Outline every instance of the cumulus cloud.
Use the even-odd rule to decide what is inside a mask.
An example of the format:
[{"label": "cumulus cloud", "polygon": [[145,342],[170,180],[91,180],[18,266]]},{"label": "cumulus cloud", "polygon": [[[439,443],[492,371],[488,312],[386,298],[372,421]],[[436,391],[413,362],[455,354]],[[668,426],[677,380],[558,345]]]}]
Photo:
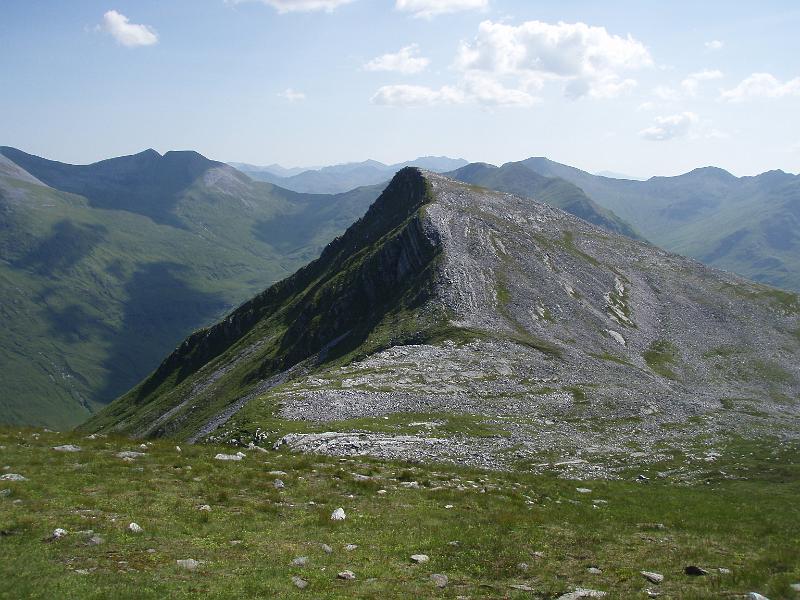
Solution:
[{"label": "cumulus cloud", "polygon": [[704,43],[706,49],[714,51],[722,49],[724,45],[724,42],[719,40],[711,40]]},{"label": "cumulus cloud", "polygon": [[699,117],[695,114],[691,112],[685,112],[677,114],[656,117],[654,125],[639,132],[639,134],[643,139],[654,141],[667,141],[672,139],[684,137],[689,134],[693,126],[699,121]]},{"label": "cumulus cloud", "polygon": [[411,85],[389,85],[380,87],[371,100],[373,104],[388,106],[411,107],[428,106],[444,104],[456,104],[464,102],[464,95],[462,91],[452,87],[444,86],[438,90],[423,86]]},{"label": "cumulus cloud", "polygon": [[693,73],[688,76],[681,82],[681,86],[686,94],[692,96],[696,95],[699,86],[701,82],[715,80],[723,78],[723,73],[718,70],[704,70],[699,72]]},{"label": "cumulus cloud", "polygon": [[721,99],[733,102],[741,102],[750,99],[762,98],[773,99],[800,95],[800,77],[783,82],[779,80],[770,73],[753,73],[734,88],[722,92]]},{"label": "cumulus cloud", "polygon": [[355,0],[225,0],[231,3],[236,4],[249,1],[258,1],[275,9],[278,13],[283,14],[291,12],[307,12],[320,11],[331,12],[340,6],[348,4]]},{"label": "cumulus cloud", "polygon": [[423,71],[431,61],[427,58],[419,56],[419,48],[417,44],[412,44],[402,48],[396,53],[390,53],[374,58],[364,65],[364,68],[369,71],[392,71],[404,74],[413,74]]},{"label": "cumulus cloud", "polygon": [[488,8],[489,4],[489,0],[396,0],[396,9],[402,11],[412,13],[413,17],[429,19],[444,14],[472,10],[484,10]]},{"label": "cumulus cloud", "polygon": [[103,18],[103,22],[100,29],[113,36],[118,43],[127,47],[133,47],[153,45],[158,42],[158,35],[152,28],[146,25],[130,23],[128,17],[114,10],[110,10],[105,13]]},{"label": "cumulus cloud", "polygon": [[477,36],[472,42],[462,43],[456,61],[456,67],[466,73],[479,72],[498,78],[515,78],[523,85],[530,81],[558,80],[564,83],[566,95],[573,98],[587,96],[607,98],[616,96],[636,86],[635,80],[622,77],[624,72],[652,66],[652,58],[644,45],[630,36],[625,37],[609,34],[604,27],[589,26],[583,23],[562,23],[553,24],[537,21],[525,22],[518,26],[485,21],[480,24]]},{"label": "cumulus cloud", "polygon": [[287,89],[277,95],[287,100],[291,103],[302,101],[306,99],[306,96],[303,92],[297,91],[291,88],[287,88]]}]

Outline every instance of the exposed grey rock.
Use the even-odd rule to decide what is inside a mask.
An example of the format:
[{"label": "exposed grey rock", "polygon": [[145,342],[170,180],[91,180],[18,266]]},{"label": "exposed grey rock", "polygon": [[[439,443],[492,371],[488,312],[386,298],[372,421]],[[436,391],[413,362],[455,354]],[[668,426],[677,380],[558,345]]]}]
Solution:
[{"label": "exposed grey rock", "polygon": [[8,473],[0,476],[0,481],[16,481],[20,482],[23,481],[27,481],[27,478],[19,474],[13,473]]},{"label": "exposed grey rock", "polygon": [[593,491],[591,489],[582,487],[579,487],[575,489],[578,493],[585,494],[589,494]]},{"label": "exposed grey rock", "polygon": [[211,506],[207,504],[203,504],[203,505],[198,506],[198,510],[202,512],[211,512],[212,510]]},{"label": "exposed grey rock", "polygon": [[146,454],[141,452],[131,451],[123,451],[116,454],[116,457],[123,459],[128,459],[130,460],[145,456]]},{"label": "exposed grey rock", "polygon": [[596,575],[598,574],[602,574],[602,570],[596,567],[591,567],[587,568],[587,573]]},{"label": "exposed grey rock", "polygon": [[352,544],[348,544],[345,546],[345,550],[349,552],[356,550],[358,547],[358,545]]},{"label": "exposed grey rock", "polygon": [[56,528],[52,533],[49,539],[51,541],[59,540],[67,536],[68,534],[67,530],[60,528]]},{"label": "exposed grey rock", "polygon": [[182,559],[176,560],[177,565],[181,568],[186,570],[193,571],[197,569],[200,565],[200,562],[194,559],[188,558],[190,559]]},{"label": "exposed grey rock", "polygon": [[80,452],[81,448],[78,446],[70,444],[62,445],[54,447],[53,446],[53,450],[61,452],[70,453]]},{"label": "exposed grey rock", "polygon": [[130,533],[137,534],[144,532],[143,528],[136,523],[132,522],[128,525],[127,529]]},{"label": "exposed grey rock", "polygon": [[432,582],[439,588],[445,588],[448,584],[449,579],[446,575],[442,574],[432,574],[431,577]]},{"label": "exposed grey rock", "polygon": [[221,461],[241,461],[243,457],[241,455],[237,454],[232,455],[230,454],[218,453],[214,458]]},{"label": "exposed grey rock", "polygon": [[285,487],[285,483],[280,479],[275,479],[273,482],[273,487],[278,490],[286,488]]},{"label": "exposed grey rock", "polygon": [[299,589],[305,589],[309,585],[308,581],[298,576],[293,576],[291,580],[294,585]]},{"label": "exposed grey rock", "polygon": [[578,588],[574,591],[561,596],[556,600],[579,600],[585,598],[604,598],[607,596],[607,592],[589,589]]},{"label": "exposed grey rock", "polygon": [[769,600],[768,598],[756,592],[751,592],[747,595],[748,600]]},{"label": "exposed grey rock", "polygon": [[307,556],[300,556],[293,559],[291,565],[292,563],[292,566],[300,567],[305,566],[308,564],[308,560],[309,560]]},{"label": "exposed grey rock", "polygon": [[516,590],[530,592],[532,592],[536,590],[532,587],[526,584],[510,584],[509,587]]},{"label": "exposed grey rock", "polygon": [[646,571],[641,571],[642,576],[649,581],[656,584],[661,584],[664,580],[664,575],[659,573]]},{"label": "exposed grey rock", "polygon": [[334,521],[342,521],[346,519],[346,515],[344,509],[340,507],[336,509],[335,509],[331,515],[331,520]]},{"label": "exposed grey rock", "polygon": [[425,563],[429,561],[429,556],[428,556],[424,554],[415,554],[410,556],[410,558],[412,562],[419,564]]},{"label": "exposed grey rock", "polygon": [[351,571],[350,570],[347,570],[340,572],[337,574],[337,578],[345,580],[355,580],[356,578],[355,574]]},{"label": "exposed grey rock", "polygon": [[333,552],[333,548],[329,545],[325,543],[321,544],[321,548],[326,554],[330,554]]},{"label": "exposed grey rock", "polygon": [[7,488],[3,488],[5,489],[0,489],[0,497],[6,497],[10,496],[12,492],[11,489]]},{"label": "exposed grey rock", "polygon": [[97,545],[101,545],[104,541],[102,537],[98,535],[94,535],[88,540],[87,544],[90,545],[96,546]]}]

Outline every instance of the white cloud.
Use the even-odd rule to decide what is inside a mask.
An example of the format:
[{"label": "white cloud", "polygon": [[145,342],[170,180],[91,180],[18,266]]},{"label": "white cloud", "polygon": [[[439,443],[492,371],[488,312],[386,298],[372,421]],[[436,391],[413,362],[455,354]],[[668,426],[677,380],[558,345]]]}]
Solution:
[{"label": "white cloud", "polygon": [[373,104],[388,106],[410,107],[427,106],[442,104],[456,104],[464,101],[464,93],[455,88],[445,86],[437,90],[425,86],[409,85],[388,85],[379,88],[371,100]]},{"label": "white cloud", "polygon": [[427,58],[419,56],[419,48],[417,44],[412,44],[402,48],[396,53],[390,53],[374,58],[364,65],[364,68],[369,71],[392,71],[399,72],[403,74],[413,74],[423,71],[431,61]]},{"label": "white cloud", "polygon": [[340,6],[348,4],[355,0],[226,0],[227,2],[235,4],[250,1],[258,1],[275,9],[278,13],[283,14],[291,12],[307,12],[320,11],[331,12]]},{"label": "white cloud", "polygon": [[655,103],[648,101],[642,103],[638,105],[637,110],[638,111],[650,111],[655,109],[656,107]]},{"label": "white cloud", "polygon": [[711,41],[707,41],[704,45],[706,49],[714,51],[722,49],[724,45],[724,42],[719,40],[712,40]]},{"label": "white cloud", "polygon": [[291,88],[287,88],[287,89],[277,95],[292,103],[305,100],[306,96],[304,92],[297,91]]},{"label": "white cloud", "polygon": [[432,18],[444,14],[470,10],[486,10],[489,5],[489,0],[396,0],[395,8],[398,10],[412,13],[414,17],[421,18]]},{"label": "white cloud", "polygon": [[494,78],[480,73],[473,72],[466,74],[463,85],[468,99],[473,100],[481,104],[491,106],[506,106],[529,107],[541,100],[522,89],[508,88]]},{"label": "white cloud", "polygon": [[700,83],[704,81],[708,81],[720,79],[724,76],[722,72],[718,70],[704,70],[699,72],[693,73],[688,76],[681,82],[681,86],[686,94],[692,96],[696,95]]},{"label": "white cloud", "polygon": [[654,125],[639,132],[639,135],[646,140],[657,141],[665,141],[677,138],[684,137],[689,134],[692,128],[699,120],[698,116],[691,112],[685,112],[673,115],[656,117]]},{"label": "white cloud", "polygon": [[132,47],[153,45],[158,42],[158,35],[152,28],[146,25],[130,23],[128,17],[114,10],[110,10],[105,13],[103,19],[103,23],[99,28],[113,36],[118,43],[127,47]]},{"label": "white cloud", "polygon": [[632,88],[636,83],[633,79],[623,78],[622,72],[652,66],[653,61],[645,46],[630,36],[625,37],[609,34],[605,28],[578,23],[563,23],[551,24],[538,21],[529,21],[517,26],[485,21],[480,24],[478,34],[471,43],[461,43],[455,66],[465,72],[482,72],[497,77],[514,77],[521,81],[532,78],[540,80],[556,80],[564,82],[566,96],[576,98],[588,95],[599,98],[614,97]]},{"label": "white cloud", "polygon": [[734,88],[722,92],[721,99],[733,102],[741,102],[749,99],[760,98],[774,99],[789,96],[800,96],[800,77],[782,82],[769,73],[753,73]]}]

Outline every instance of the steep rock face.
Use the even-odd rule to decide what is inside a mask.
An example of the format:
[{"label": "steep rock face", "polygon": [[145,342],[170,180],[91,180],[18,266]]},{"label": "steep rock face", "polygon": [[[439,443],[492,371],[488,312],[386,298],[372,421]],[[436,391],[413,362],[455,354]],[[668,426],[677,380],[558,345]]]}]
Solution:
[{"label": "steep rock face", "polygon": [[[628,462],[631,445],[650,451],[669,443],[685,450],[701,434],[711,439],[734,432],[768,431],[794,435],[798,410],[800,304],[794,295],[754,284],[636,241],[611,234],[551,206],[455,182],[447,177],[410,169],[399,173],[365,217],[327,248],[320,259],[242,307],[222,324],[194,336],[137,390],[119,400],[89,426],[149,435],[171,433],[192,439],[210,434],[220,439],[252,439],[260,431],[360,430],[365,436],[355,444],[334,438],[293,434],[286,442],[297,448],[334,452],[398,453],[383,435],[372,445],[369,430],[386,433],[385,417],[395,424],[398,434],[427,423],[440,443],[431,451],[430,430],[420,437],[419,456],[495,466],[554,455],[592,467],[591,455],[607,464]],[[401,455],[415,457],[412,437],[404,437]]]}]

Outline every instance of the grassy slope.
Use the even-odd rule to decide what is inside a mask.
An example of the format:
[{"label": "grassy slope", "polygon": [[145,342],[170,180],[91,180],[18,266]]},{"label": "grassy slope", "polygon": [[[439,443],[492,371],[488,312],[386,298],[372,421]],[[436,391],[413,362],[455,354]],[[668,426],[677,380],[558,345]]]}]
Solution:
[{"label": "grassy slope", "polygon": [[[0,573],[5,582],[0,598],[97,598],[282,597],[364,598],[455,597],[527,597],[550,599],[578,587],[605,590],[614,598],[642,597],[646,588],[656,589],[671,599],[733,598],[755,590],[774,600],[794,597],[790,584],[800,581],[800,526],[798,449],[762,439],[757,445],[731,441],[715,462],[684,456],[646,471],[649,483],[635,482],[638,472],[621,481],[569,481],[552,477],[373,461],[361,457],[342,459],[249,451],[240,463],[219,462],[212,456],[231,449],[204,445],[185,446],[180,454],[168,440],[151,443],[144,456],[128,463],[114,456],[117,451],[139,448],[123,438],[84,439],[76,435],[0,429],[3,462],[29,481],[1,482],[0,517]],[[689,485],[656,475],[683,464],[695,475]],[[660,586],[647,583],[638,572],[642,570],[661,572],[666,578]],[[189,558],[204,561],[196,572],[177,568],[176,560]],[[687,577],[682,569],[691,563],[709,570],[709,576]],[[63,454],[51,449],[66,442],[81,445],[81,453]],[[434,572],[448,575],[448,587],[439,591],[429,579]],[[332,523],[328,516],[340,505],[348,514],[345,522]],[[337,581],[335,574],[348,568],[357,574],[354,582]],[[63,540],[44,541],[57,526],[70,532]],[[428,564],[412,565],[409,556],[419,552],[432,557]],[[290,581],[297,574],[311,585],[301,593]],[[140,524],[145,531],[137,536],[124,531],[130,521]],[[89,529],[104,539],[102,545],[88,545]],[[307,566],[291,566],[296,556],[308,556]],[[533,592],[514,591],[510,585],[529,584]],[[276,476],[286,482],[285,490],[274,489]],[[592,566],[603,570],[598,576],[586,572]],[[360,482],[353,474],[368,475],[373,479]],[[320,544],[329,544],[334,552],[325,554]],[[593,490],[589,494],[577,493],[578,486]],[[211,513],[197,510],[208,503]],[[719,566],[732,570],[720,575]]]},{"label": "grassy slope", "polygon": [[0,406],[3,422],[64,426],[74,425],[86,419],[92,411],[131,388],[191,331],[219,319],[225,312],[314,258],[323,246],[361,214],[379,191],[367,188],[338,196],[303,196],[264,184],[250,182],[230,195],[198,182],[183,192],[173,212],[183,225],[179,228],[127,211],[92,208],[83,197],[7,178],[0,182],[0,289],[4,301],[0,307],[4,325],[0,338]]}]

